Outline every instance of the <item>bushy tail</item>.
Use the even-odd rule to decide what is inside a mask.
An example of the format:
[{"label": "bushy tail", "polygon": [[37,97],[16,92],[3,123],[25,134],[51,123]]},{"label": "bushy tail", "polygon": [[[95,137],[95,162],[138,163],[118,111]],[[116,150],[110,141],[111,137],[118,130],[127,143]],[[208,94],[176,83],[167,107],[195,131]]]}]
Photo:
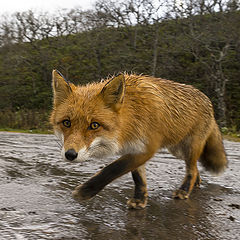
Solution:
[{"label": "bushy tail", "polygon": [[200,161],[205,169],[215,174],[218,174],[224,171],[228,164],[224,148],[220,131],[216,123],[215,123],[214,127],[209,137],[206,142],[203,152],[200,158]]}]

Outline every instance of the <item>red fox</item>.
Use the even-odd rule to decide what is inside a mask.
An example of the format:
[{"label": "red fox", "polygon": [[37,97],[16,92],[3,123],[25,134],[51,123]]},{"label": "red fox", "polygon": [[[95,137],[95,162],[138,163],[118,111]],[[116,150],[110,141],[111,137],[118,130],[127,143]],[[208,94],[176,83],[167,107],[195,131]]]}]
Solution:
[{"label": "red fox", "polygon": [[206,95],[191,86],[163,79],[140,75],[129,74],[121,74],[97,83],[92,83],[81,87],[68,82],[64,78],[57,70],[53,70],[52,77],[53,97],[53,109],[50,119],[55,133],[63,142],[62,155],[65,160],[72,161],[83,161],[89,158],[104,158],[115,154],[122,156],[104,168],[73,191],[73,197],[78,201],[90,199],[115,179],[131,171],[135,186],[134,196],[127,203],[129,208],[141,209],[146,206],[148,196],[146,182],[145,164],[160,148],[166,148],[177,158],[185,160],[186,166],[186,175],[179,189],[172,194],[174,198],[187,199],[194,187],[199,185],[201,181],[197,167],[198,159],[206,169],[214,173],[220,173],[228,166],[220,131],[215,120],[212,104]]}]

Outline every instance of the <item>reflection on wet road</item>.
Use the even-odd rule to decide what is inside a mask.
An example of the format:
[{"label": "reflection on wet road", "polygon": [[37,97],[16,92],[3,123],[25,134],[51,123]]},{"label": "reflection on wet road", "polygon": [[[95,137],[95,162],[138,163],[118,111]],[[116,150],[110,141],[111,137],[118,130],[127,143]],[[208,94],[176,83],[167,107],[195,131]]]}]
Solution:
[{"label": "reflection on wet road", "polygon": [[184,162],[177,160],[164,150],[157,154],[147,165],[147,172],[149,196],[149,201],[146,209],[137,211],[126,209],[126,202],[133,192],[133,182],[129,173],[110,184],[98,195],[91,200],[81,203],[75,202],[71,196],[71,192],[78,184],[82,183],[101,168],[114,159],[93,160],[82,163],[68,163],[62,161],[58,144],[55,137],[51,135],[36,135],[0,132],[0,239],[34,239],[62,239],[66,240],[71,239],[124,240],[161,239],[165,240],[184,239],[200,239],[204,240],[211,239],[239,239],[240,215],[240,143],[224,142],[229,160],[229,167],[223,175],[215,177],[200,169],[200,174],[202,178],[202,186],[192,192],[190,199],[182,201],[171,199],[172,191],[179,186],[184,176]]}]

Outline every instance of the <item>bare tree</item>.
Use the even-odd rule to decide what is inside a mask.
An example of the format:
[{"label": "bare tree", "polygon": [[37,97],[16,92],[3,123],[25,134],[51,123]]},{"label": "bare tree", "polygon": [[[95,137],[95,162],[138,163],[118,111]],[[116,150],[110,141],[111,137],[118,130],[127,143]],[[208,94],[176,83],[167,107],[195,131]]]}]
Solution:
[{"label": "bare tree", "polygon": [[[191,53],[195,58],[198,61],[204,66],[209,90],[214,94],[215,99],[216,113],[220,126],[226,126],[226,101],[225,96],[228,79],[224,71],[224,64],[229,53],[236,43],[237,37],[235,31],[237,25],[239,25],[236,20],[233,27],[233,16],[228,14],[229,6],[229,1],[219,0],[185,0],[179,4],[175,1],[172,1],[172,14],[184,33],[190,44],[184,46],[185,50]],[[211,21],[208,20],[208,16],[211,17]]]}]

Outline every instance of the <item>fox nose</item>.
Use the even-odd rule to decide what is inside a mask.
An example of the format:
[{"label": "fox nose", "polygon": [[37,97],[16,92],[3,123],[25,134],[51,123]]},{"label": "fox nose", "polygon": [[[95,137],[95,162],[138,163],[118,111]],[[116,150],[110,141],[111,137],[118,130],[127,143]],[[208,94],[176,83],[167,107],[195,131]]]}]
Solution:
[{"label": "fox nose", "polygon": [[72,161],[77,158],[78,153],[75,153],[77,152],[73,149],[69,149],[69,150],[65,152],[65,156],[68,160]]}]

